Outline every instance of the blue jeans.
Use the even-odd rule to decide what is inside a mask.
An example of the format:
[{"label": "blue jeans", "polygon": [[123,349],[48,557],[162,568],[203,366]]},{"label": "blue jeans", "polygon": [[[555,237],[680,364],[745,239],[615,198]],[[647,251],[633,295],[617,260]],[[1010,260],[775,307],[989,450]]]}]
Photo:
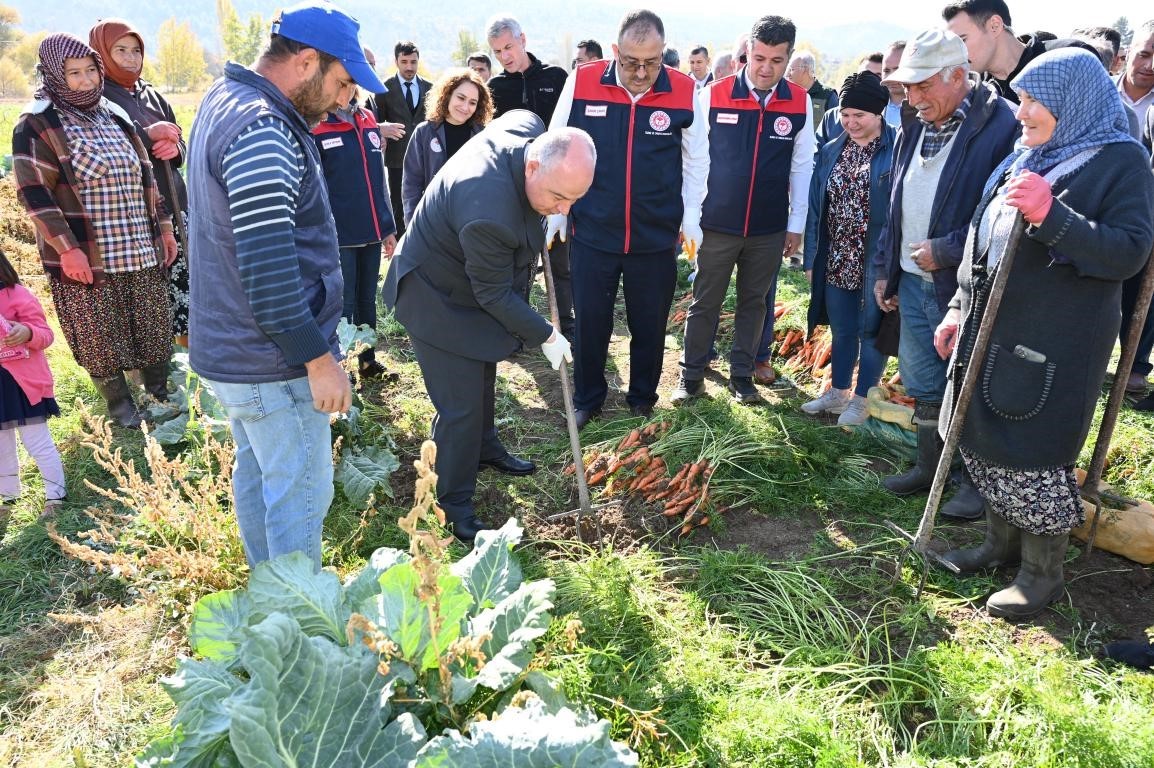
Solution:
[{"label": "blue jeans", "polygon": [[860,363],[855,394],[865,397],[872,386],[876,386],[885,367],[887,358],[873,346],[881,312],[869,289],[847,290],[827,284],[824,287],[825,308],[829,319],[832,338],[831,366],[832,370],[832,387],[843,390],[851,386],[854,367],[858,363],[860,350]]},{"label": "blue jeans", "polygon": [[935,331],[947,312],[939,307],[933,282],[921,279],[918,275],[906,273],[901,276],[899,284],[900,334],[899,347],[899,371],[908,396],[930,403],[942,403],[946,382],[947,361],[942,359],[935,350],[933,340]]},{"label": "blue jeans", "polygon": [[315,410],[307,376],[285,381],[258,383],[223,383],[204,380],[227,411],[236,448],[232,482],[236,515],[249,566],[298,550],[312,558],[315,569],[320,570],[322,523],[334,496],[329,420],[329,415]]},{"label": "blue jeans", "polygon": [[344,280],[343,309],[342,314],[344,318],[355,325],[366,324],[375,329],[377,320],[376,290],[379,277],[382,253],[382,243],[378,242],[359,246],[343,247],[339,249],[340,265]]}]

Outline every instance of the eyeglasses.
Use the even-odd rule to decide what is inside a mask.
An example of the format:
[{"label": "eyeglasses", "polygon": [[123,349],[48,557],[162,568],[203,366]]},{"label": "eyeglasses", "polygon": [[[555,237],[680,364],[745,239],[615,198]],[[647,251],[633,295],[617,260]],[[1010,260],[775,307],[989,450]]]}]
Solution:
[{"label": "eyeglasses", "polygon": [[639,60],[632,57],[624,56],[619,58],[619,62],[623,70],[630,72],[636,72],[642,70],[650,71],[661,66],[662,62],[660,57],[647,60]]}]

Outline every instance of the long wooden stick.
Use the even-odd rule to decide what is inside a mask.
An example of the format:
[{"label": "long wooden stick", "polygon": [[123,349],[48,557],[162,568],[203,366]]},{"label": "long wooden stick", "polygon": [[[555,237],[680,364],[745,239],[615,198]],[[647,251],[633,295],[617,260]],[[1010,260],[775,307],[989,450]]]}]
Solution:
[{"label": "long wooden stick", "polygon": [[1095,505],[1095,514],[1092,521],[1083,558],[1088,557],[1093,548],[1102,509],[1100,485],[1106,458],[1119,413],[1126,394],[1126,383],[1137,354],[1137,349],[1145,320],[1154,292],[1154,253],[1152,253],[1141,279],[1132,317],[1122,348],[1110,393],[1100,425],[1091,462],[1081,488],[1081,496]]},{"label": "long wooden stick", "polygon": [[[583,456],[575,414],[570,376],[566,363],[562,361],[559,370],[567,424],[577,483],[579,506],[577,514],[578,537],[582,518],[592,516],[595,522],[598,547],[603,544],[600,516],[591,503],[591,498],[584,469]],[[551,321],[556,332],[560,333],[560,318],[549,254],[546,249],[541,255]]]},{"label": "long wooden stick", "polygon": [[[977,385],[1011,268],[1025,228],[1025,220],[1017,214],[1003,254],[997,265],[994,280],[985,306],[972,352],[964,373],[962,384],[958,392],[953,413],[949,418],[944,444],[922,518],[913,541],[913,549],[924,556],[932,554],[928,548],[945,484],[950,472],[953,454],[959,443],[967,412]],[[934,557],[935,561],[951,566],[947,561]],[[962,335],[959,327],[958,342]]]}]

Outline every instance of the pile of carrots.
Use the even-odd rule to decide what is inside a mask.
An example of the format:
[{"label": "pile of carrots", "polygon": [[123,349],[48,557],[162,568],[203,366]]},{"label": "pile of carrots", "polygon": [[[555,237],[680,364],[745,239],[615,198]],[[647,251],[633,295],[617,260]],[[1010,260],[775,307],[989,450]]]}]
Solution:
[{"label": "pile of carrots", "polygon": [[775,334],[775,338],[778,342],[777,355],[788,364],[807,372],[816,380],[822,380],[828,374],[832,350],[832,337],[826,326],[820,326],[807,340],[802,329],[780,329]]},{"label": "pile of carrots", "polygon": [[[681,518],[680,535],[687,535],[696,527],[708,525],[712,519],[708,512],[709,492],[709,481],[714,469],[705,458],[683,464],[671,478],[664,457],[651,453],[651,445],[669,429],[669,422],[653,422],[645,427],[634,429],[619,442],[612,451],[600,452],[586,458],[585,467],[586,479],[590,486],[605,485],[608,494],[621,493],[638,497],[648,503],[661,506],[663,515],[668,518]],[[713,511],[714,515],[724,513],[729,507],[720,507]],[[566,475],[576,471],[572,464],[563,470]]]}]

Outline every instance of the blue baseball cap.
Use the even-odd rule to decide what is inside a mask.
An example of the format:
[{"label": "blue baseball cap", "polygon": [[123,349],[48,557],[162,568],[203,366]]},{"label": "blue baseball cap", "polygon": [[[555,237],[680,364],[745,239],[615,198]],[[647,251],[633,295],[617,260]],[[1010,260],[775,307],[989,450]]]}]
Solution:
[{"label": "blue baseball cap", "polygon": [[333,4],[319,0],[307,0],[295,5],[282,9],[272,23],[271,32],[318,50],[337,58],[359,86],[373,93],[381,93],[386,89],[366,60],[358,35],[360,23]]}]

